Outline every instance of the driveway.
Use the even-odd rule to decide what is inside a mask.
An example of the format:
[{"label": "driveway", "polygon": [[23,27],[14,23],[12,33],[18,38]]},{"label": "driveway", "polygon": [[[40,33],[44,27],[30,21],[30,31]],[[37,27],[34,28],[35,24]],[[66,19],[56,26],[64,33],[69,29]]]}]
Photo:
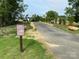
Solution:
[{"label": "driveway", "polygon": [[37,29],[41,34],[41,35],[45,37],[45,42],[46,40],[49,44],[53,45],[54,44],[58,46],[54,47],[49,47],[52,53],[55,55],[56,59],[79,59],[79,36],[74,34],[72,34],[65,32],[62,30],[56,28],[52,26],[50,26],[46,24],[39,22],[35,22],[37,23],[34,23]]}]

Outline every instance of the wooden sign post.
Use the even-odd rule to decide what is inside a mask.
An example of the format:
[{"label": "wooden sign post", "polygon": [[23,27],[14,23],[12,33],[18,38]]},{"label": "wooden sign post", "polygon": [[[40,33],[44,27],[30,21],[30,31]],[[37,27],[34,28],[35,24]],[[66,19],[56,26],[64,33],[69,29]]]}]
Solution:
[{"label": "wooden sign post", "polygon": [[20,36],[20,51],[23,52],[23,39],[22,38],[24,34],[24,25],[22,24],[17,24],[17,35]]}]

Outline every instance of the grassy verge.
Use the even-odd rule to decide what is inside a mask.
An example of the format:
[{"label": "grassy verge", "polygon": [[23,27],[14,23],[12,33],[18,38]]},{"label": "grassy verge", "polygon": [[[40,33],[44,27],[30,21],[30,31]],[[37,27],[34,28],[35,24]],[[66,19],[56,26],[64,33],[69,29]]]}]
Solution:
[{"label": "grassy verge", "polygon": [[16,33],[16,26],[14,25],[10,26],[4,27],[0,27],[0,36],[2,36],[12,34]]},{"label": "grassy verge", "polygon": [[[34,37],[30,37],[30,35],[28,38],[26,34],[24,40],[23,38],[24,45],[23,43],[24,48],[24,52],[22,53],[20,52],[19,45],[19,38],[17,38],[15,33],[11,34],[2,36],[0,36],[0,59],[53,59],[52,55],[48,54],[48,53],[44,47],[43,48],[43,44],[39,43],[38,41],[34,40]],[[12,31],[16,31],[14,30],[12,29]]]},{"label": "grassy verge", "polygon": [[69,30],[67,26],[65,25],[54,24],[54,26],[67,32],[74,34],[79,34],[79,30],[73,31]]},{"label": "grassy verge", "polygon": [[27,39],[26,37],[23,41],[24,43],[24,47],[25,51],[22,53],[20,53],[19,49],[20,51],[19,46],[19,39],[15,37],[17,36],[14,35],[10,35],[12,36],[5,37],[1,37],[0,40],[0,59],[52,59],[52,56],[46,54],[46,50],[42,47],[42,44],[32,39]]}]

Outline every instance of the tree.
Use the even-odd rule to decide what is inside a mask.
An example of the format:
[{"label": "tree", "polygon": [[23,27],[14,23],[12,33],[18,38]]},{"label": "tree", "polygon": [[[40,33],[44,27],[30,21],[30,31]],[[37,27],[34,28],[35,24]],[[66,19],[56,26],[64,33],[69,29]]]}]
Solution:
[{"label": "tree", "polygon": [[46,14],[46,20],[49,22],[54,21],[56,23],[57,22],[58,14],[56,11],[48,11]]},{"label": "tree", "polygon": [[33,16],[32,14],[31,21],[37,21],[35,22],[39,21],[43,21],[44,18],[38,15],[34,14]]},{"label": "tree", "polygon": [[75,9],[74,13],[75,12],[74,16],[75,14],[75,22],[79,22],[79,0],[68,0],[70,7],[71,5],[74,11]]},{"label": "tree", "polygon": [[73,8],[69,7],[66,7],[65,12],[67,19],[68,20],[70,25],[72,25],[75,19],[74,18],[74,12]]},{"label": "tree", "polygon": [[59,24],[61,24],[65,25],[66,23],[66,16],[62,15],[63,16],[59,16]]},{"label": "tree", "polygon": [[38,21],[37,16],[35,13],[33,16],[32,14],[31,21]]},{"label": "tree", "polygon": [[73,8],[69,7],[66,7],[65,12],[66,15],[70,17],[70,16],[74,16],[74,12]]},{"label": "tree", "polygon": [[23,14],[21,13],[25,11],[24,10],[25,5],[24,7],[23,2],[22,0],[0,0],[0,19],[1,17],[0,22],[1,20],[0,24],[4,25],[2,26],[7,25],[14,24],[15,23],[15,19],[18,15]]}]

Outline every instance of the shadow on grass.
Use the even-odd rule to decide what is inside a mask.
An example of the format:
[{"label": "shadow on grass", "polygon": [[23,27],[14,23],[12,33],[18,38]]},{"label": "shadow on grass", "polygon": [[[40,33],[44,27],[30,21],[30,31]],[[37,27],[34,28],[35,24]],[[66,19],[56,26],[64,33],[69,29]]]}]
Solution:
[{"label": "shadow on grass", "polygon": [[[42,44],[35,40],[31,39],[26,39],[24,40],[24,44],[25,50],[24,51],[26,54],[28,58],[29,59],[44,59],[46,55],[45,54],[46,50],[42,45]],[[29,57],[30,56],[32,57]]]},{"label": "shadow on grass", "polygon": [[31,39],[24,39],[24,43],[25,51],[24,49],[25,54],[27,57],[25,58],[32,59],[53,59],[53,57],[47,53],[46,54],[46,49],[41,45],[43,44],[38,42],[38,41]]},{"label": "shadow on grass", "polygon": [[24,48],[25,46],[24,50],[26,50],[28,48],[32,47],[36,45],[41,47],[42,48],[43,48],[42,45],[43,44],[38,42],[38,41],[31,39],[24,39]]},{"label": "shadow on grass", "polygon": [[[42,44],[35,40],[32,39],[28,39],[27,38],[23,40],[24,47],[25,49],[24,49],[24,52],[21,54],[19,50],[19,39],[15,37],[16,35],[11,35],[11,36],[6,38],[6,37],[2,37],[2,38],[0,38],[0,39],[2,39],[0,43],[1,46],[0,46],[0,51],[1,53],[0,53],[0,59],[53,59],[50,57],[50,55],[46,54],[46,51],[45,48],[42,46]],[[7,47],[10,47],[10,49],[7,49]],[[5,50],[3,50],[4,48]],[[8,56],[7,54],[9,54]],[[1,48],[1,47],[3,47]],[[4,57],[4,56],[6,56]],[[6,48],[6,49],[5,48]],[[2,50],[2,51],[1,50]],[[5,58],[6,57],[6,58]]]}]

